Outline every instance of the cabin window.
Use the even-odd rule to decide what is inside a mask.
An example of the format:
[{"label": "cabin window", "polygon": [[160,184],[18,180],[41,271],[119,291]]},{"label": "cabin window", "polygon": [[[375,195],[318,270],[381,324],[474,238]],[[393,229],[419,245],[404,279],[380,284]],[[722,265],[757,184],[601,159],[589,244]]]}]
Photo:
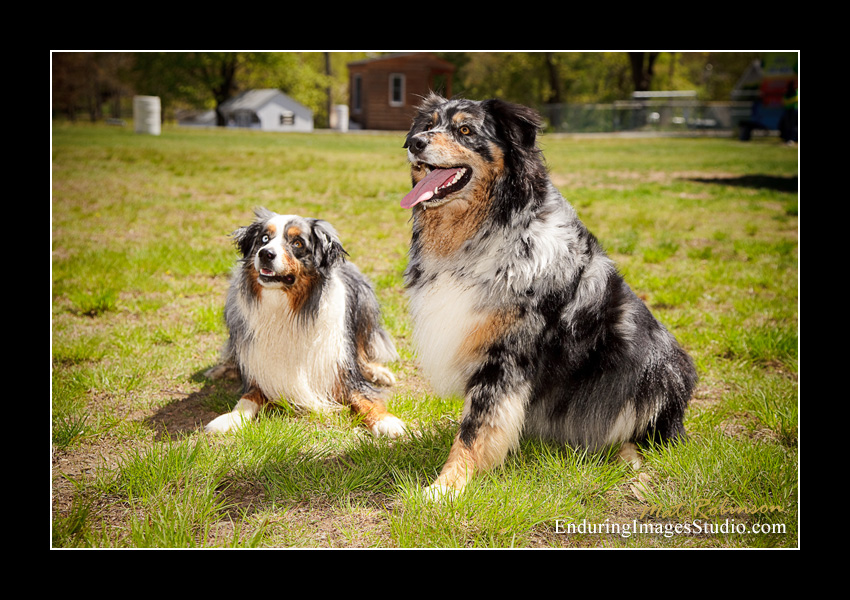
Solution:
[{"label": "cabin window", "polygon": [[353,85],[352,96],[353,94],[352,103],[352,111],[359,113],[362,109],[362,76],[358,74],[354,76]]},{"label": "cabin window", "polygon": [[390,77],[389,102],[390,106],[404,106],[405,84],[405,78],[404,74],[391,74]]}]

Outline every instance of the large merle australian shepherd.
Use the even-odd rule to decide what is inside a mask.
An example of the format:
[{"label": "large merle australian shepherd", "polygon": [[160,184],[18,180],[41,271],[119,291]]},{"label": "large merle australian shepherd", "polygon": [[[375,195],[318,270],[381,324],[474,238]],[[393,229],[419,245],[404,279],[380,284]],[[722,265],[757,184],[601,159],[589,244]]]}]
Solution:
[{"label": "large merle australian shepherd", "polygon": [[412,237],[406,277],[418,362],[438,393],[463,395],[464,403],[459,430],[445,466],[427,492],[434,496],[461,491],[475,472],[497,466],[524,436],[535,436],[593,450],[615,448],[626,461],[640,463],[635,443],[683,437],[683,414],[698,378],[691,359],[624,281],[599,244],[550,180],[535,141],[542,122],[534,110],[500,101],[447,100],[432,93],[421,105],[405,141],[414,187],[400,205],[412,211]]},{"label": "large merle australian shepherd", "polygon": [[346,405],[375,436],[397,437],[405,432],[403,422],[386,410],[378,386],[393,384],[395,376],[382,364],[397,359],[396,347],[381,325],[379,307],[373,288],[353,263],[347,261],[345,251],[334,228],[325,221],[257,209],[254,223],[236,230],[232,236],[243,257],[235,266],[225,305],[225,318],[229,333],[221,364],[206,372],[210,378],[221,378],[235,367],[243,383],[243,394],[233,410],[209,422],[206,431],[223,432],[239,428],[269,402],[285,402],[297,409],[309,411],[334,410]]}]

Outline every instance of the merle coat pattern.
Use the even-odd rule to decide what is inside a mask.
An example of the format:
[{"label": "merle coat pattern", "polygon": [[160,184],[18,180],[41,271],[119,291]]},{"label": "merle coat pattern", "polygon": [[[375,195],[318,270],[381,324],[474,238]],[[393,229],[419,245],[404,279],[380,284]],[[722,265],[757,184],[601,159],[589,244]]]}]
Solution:
[{"label": "merle coat pattern", "polygon": [[422,103],[405,142],[414,186],[401,205],[412,210],[412,233],[408,266],[405,273],[418,360],[439,393],[463,395],[464,405],[459,431],[445,467],[430,489],[436,494],[460,492],[474,472],[498,465],[523,436],[534,436],[595,450],[620,446],[623,458],[637,462],[634,444],[651,438],[666,440],[684,437],[683,416],[698,377],[690,357],[627,285],[598,242],[550,180],[535,140],[542,122],[531,109],[499,101],[447,100],[433,94]]}]

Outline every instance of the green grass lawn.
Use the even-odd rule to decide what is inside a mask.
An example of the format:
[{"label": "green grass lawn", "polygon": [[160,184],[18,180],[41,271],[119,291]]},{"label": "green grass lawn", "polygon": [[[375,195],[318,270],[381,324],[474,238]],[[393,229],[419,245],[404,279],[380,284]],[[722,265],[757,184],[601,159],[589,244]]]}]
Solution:
[{"label": "green grass lawn", "polygon": [[[541,143],[554,181],[609,252],[630,284],[693,356],[701,379],[686,417],[688,444],[644,448],[645,463],[638,473],[603,456],[528,440],[503,466],[476,479],[460,499],[445,503],[424,502],[418,492],[435,477],[448,453],[463,401],[436,397],[416,370],[402,280],[409,236],[409,214],[398,206],[410,185],[402,134],[285,134],[164,127],[161,137],[134,134],[131,128],[55,124],[52,138],[51,369],[52,547],[592,547],[737,548],[798,546],[798,151],[767,137],[744,143],[731,139],[627,139],[542,136]],[[236,404],[238,383],[206,381],[202,372],[214,364],[226,334],[222,316],[229,271],[237,257],[228,233],[252,220],[254,206],[326,219],[335,225],[351,257],[376,285],[386,324],[401,351],[389,407],[419,434],[393,442],[371,438],[345,414],[296,415],[282,407],[270,410],[241,432],[224,436],[205,436],[202,424]]]}]

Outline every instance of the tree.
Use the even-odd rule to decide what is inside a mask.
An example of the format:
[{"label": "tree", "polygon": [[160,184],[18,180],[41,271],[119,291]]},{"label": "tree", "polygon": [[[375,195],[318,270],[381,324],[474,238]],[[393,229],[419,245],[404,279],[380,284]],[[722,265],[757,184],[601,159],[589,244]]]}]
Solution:
[{"label": "tree", "polygon": [[551,87],[553,62],[559,59],[558,55],[548,56],[544,53],[526,52],[509,52],[499,53],[485,52],[477,53],[473,52],[462,55],[448,55],[444,57],[459,65],[458,74],[455,80],[455,88],[460,95],[470,98],[482,99],[490,97],[497,97],[527,105],[537,105],[549,98],[558,96],[559,92]]},{"label": "tree", "polygon": [[79,112],[85,111],[92,122],[101,119],[108,110],[110,116],[117,118],[121,116],[121,98],[131,95],[133,89],[125,83],[127,71],[131,63],[129,55],[123,53],[103,52],[54,52],[52,56],[52,100],[53,110],[64,113],[70,120],[75,120]]},{"label": "tree", "polygon": [[632,76],[634,87],[634,91],[649,91],[654,73],[654,64],[659,55],[659,52],[629,52],[628,55],[632,71]]},{"label": "tree", "polygon": [[632,90],[628,61],[624,52],[487,52],[483,53],[449,53],[441,55],[459,68],[455,86],[462,95],[472,98],[500,97],[504,99],[533,106],[548,104],[609,102],[626,97]]}]

